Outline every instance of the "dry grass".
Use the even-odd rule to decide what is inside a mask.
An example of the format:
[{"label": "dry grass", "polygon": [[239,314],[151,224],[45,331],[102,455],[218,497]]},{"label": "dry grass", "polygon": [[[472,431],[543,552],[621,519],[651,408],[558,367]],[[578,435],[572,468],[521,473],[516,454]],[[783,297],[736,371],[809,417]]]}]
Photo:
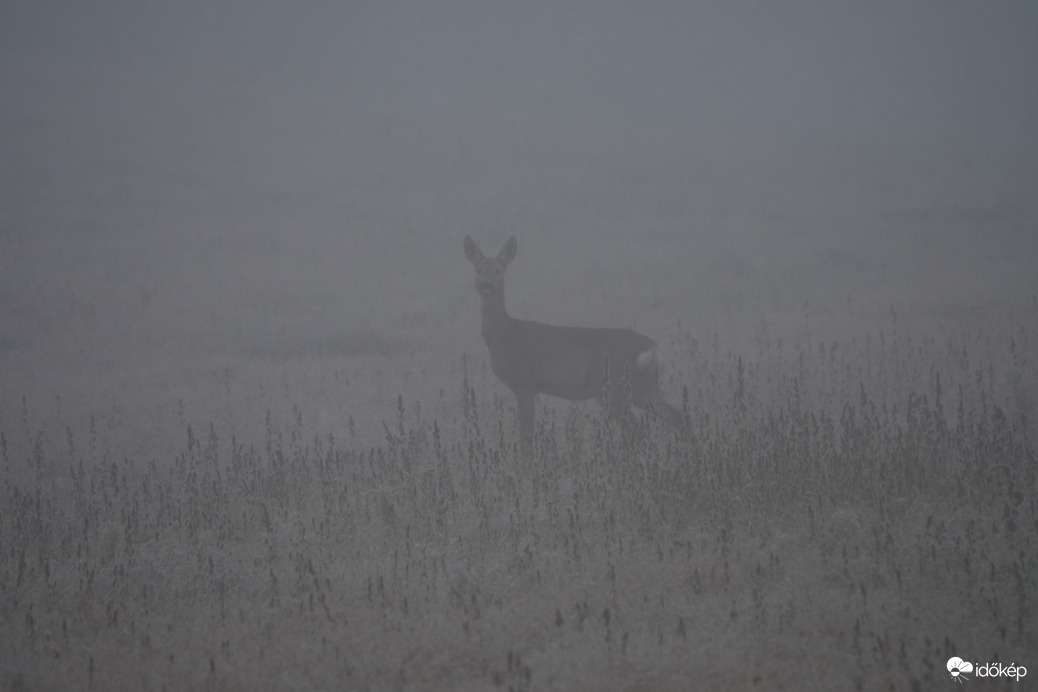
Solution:
[{"label": "dry grass", "polygon": [[330,436],[309,436],[301,413],[284,422],[267,418],[265,440],[226,439],[219,428],[187,429],[175,459],[112,458],[95,431],[35,430],[27,405],[18,421],[4,420],[0,592],[2,682],[8,689],[934,689],[946,684],[948,657],[1029,665],[1038,645],[1032,598],[1037,591],[1038,516],[1033,407],[1023,382],[1035,382],[1035,335],[1022,329],[1003,340],[980,334],[954,336],[939,344],[892,330],[827,344],[789,343],[762,337],[750,353],[734,353],[681,336],[668,345],[684,382],[689,435],[682,440],[646,419],[635,434],[611,426],[596,408],[550,404],[540,412],[535,462],[518,459],[513,405],[484,373],[462,363],[463,378],[430,416],[402,398],[380,444],[367,447]]},{"label": "dry grass", "polygon": [[[683,24],[623,10],[623,27],[577,12],[509,13],[507,27],[468,6],[420,14],[260,3],[248,13],[193,3],[89,5],[5,3],[0,11],[0,471],[0,690],[570,689],[954,689],[944,665],[950,655],[1037,667],[1035,451],[1038,447],[1038,150],[1033,132],[1033,52],[1027,23],[995,12],[964,33],[966,15],[937,4],[932,23],[912,4],[906,22],[833,23],[759,22],[711,10],[697,30],[724,40],[689,41]],[[508,283],[514,316],[567,325],[632,327],[660,342],[667,397],[688,412],[688,435],[677,439],[645,421],[634,436],[610,426],[596,407],[543,400],[534,462],[517,459],[514,401],[489,372],[463,236],[494,246],[515,232],[523,249]]]}]

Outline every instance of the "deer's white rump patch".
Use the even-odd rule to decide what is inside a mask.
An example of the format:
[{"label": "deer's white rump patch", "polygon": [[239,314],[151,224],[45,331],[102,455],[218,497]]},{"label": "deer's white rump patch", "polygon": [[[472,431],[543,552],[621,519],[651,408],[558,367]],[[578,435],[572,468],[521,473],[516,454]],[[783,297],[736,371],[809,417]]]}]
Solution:
[{"label": "deer's white rump patch", "polygon": [[654,366],[656,364],[658,356],[658,350],[656,347],[652,347],[637,355],[635,362],[635,367],[640,370],[644,370]]}]

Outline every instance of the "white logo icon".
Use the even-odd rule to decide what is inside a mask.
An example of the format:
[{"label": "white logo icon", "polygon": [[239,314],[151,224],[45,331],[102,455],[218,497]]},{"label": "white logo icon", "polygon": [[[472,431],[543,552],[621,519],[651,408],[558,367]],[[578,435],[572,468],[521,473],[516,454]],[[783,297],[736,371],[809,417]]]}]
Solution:
[{"label": "white logo icon", "polygon": [[970,679],[965,677],[965,673],[972,673],[974,669],[973,664],[958,657],[951,657],[947,663],[947,668],[952,679],[960,683],[964,680]]}]

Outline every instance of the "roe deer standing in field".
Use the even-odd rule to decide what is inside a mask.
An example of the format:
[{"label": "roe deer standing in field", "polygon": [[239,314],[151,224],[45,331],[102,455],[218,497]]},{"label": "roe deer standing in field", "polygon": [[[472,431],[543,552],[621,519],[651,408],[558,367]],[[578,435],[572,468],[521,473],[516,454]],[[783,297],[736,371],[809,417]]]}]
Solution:
[{"label": "roe deer standing in field", "polygon": [[540,393],[575,401],[596,398],[602,400],[614,416],[621,418],[630,412],[630,405],[655,411],[676,427],[681,428],[683,415],[663,398],[658,389],[657,344],[651,339],[630,329],[563,327],[512,318],[505,309],[504,272],[517,253],[517,242],[513,234],[496,258],[486,258],[470,236],[465,237],[463,250],[476,269],[476,287],[482,302],[481,332],[490,352],[492,371],[516,395],[519,418],[520,444],[523,454],[528,457],[533,451],[535,397]]}]

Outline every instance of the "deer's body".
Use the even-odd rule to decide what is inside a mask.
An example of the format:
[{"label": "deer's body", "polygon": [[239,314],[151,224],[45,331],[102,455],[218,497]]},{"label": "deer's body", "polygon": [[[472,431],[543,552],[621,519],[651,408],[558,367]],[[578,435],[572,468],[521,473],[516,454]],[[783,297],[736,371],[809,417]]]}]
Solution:
[{"label": "deer's body", "polygon": [[623,416],[632,404],[640,408],[653,408],[675,425],[680,425],[681,413],[667,403],[658,391],[657,344],[651,339],[630,329],[565,327],[512,318],[506,310],[503,274],[518,250],[513,235],[496,258],[485,258],[472,238],[465,236],[465,253],[476,269],[476,286],[482,301],[482,335],[489,349],[493,373],[516,395],[519,413],[521,447],[526,455],[532,453],[536,394],[545,394],[570,400],[603,399],[614,415]]}]

